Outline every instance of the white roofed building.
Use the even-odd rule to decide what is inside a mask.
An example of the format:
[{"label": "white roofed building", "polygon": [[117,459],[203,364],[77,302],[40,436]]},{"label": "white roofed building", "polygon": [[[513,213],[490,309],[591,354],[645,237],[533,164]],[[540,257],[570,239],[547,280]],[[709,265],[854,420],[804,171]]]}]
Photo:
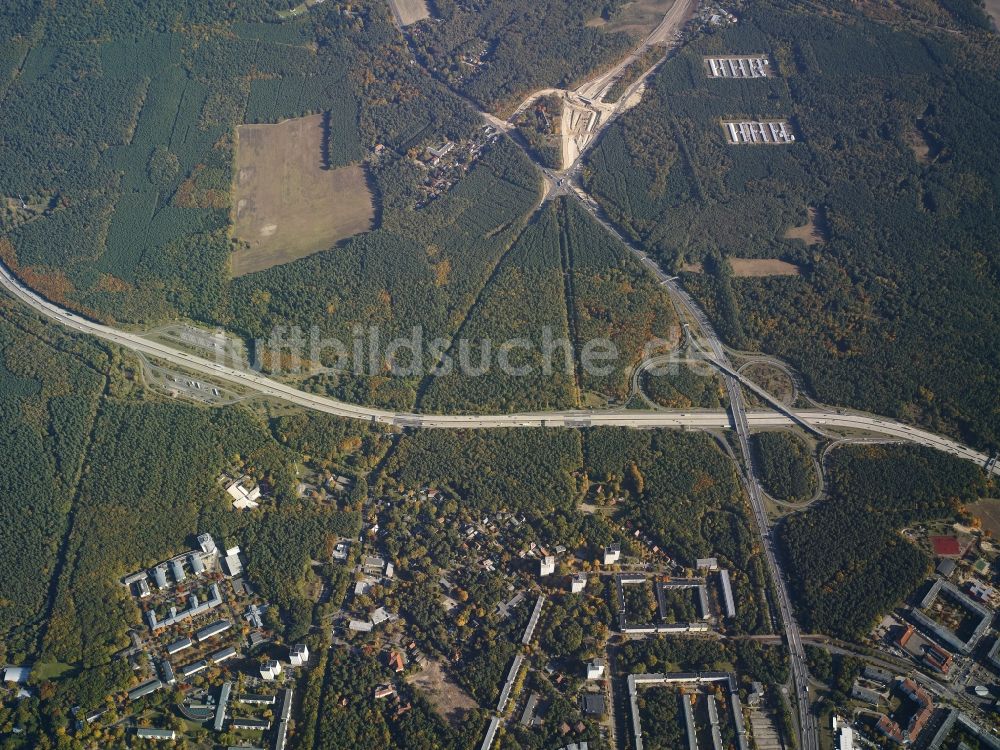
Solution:
[{"label": "white roofed building", "polygon": [[293,666],[303,666],[308,662],[309,656],[309,651],[306,644],[295,644],[290,650],[290,664]]},{"label": "white roofed building", "polygon": [[539,561],[539,576],[547,576],[554,573],[556,564],[555,557],[551,555],[547,555]]},{"label": "white roofed building", "polygon": [[261,665],[260,670],[261,678],[265,680],[272,681],[281,675],[282,669],[280,662],[276,660],[269,660]]}]

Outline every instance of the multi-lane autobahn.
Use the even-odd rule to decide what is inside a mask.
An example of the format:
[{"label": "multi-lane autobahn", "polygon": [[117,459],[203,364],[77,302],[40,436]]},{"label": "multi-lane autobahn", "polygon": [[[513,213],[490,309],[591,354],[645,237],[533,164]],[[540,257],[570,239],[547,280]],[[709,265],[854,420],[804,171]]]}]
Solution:
[{"label": "multi-lane autobahn", "polygon": [[[102,324],[67,310],[45,299],[26,287],[4,266],[0,263],[0,286],[21,302],[46,317],[77,332],[90,335],[202,376],[209,380],[237,386],[251,392],[328,414],[401,427],[463,429],[481,429],[511,427],[557,427],[564,428],[598,426],[716,430],[733,428],[730,415],[723,409],[682,411],[656,410],[580,410],[500,414],[430,414],[389,411],[340,401],[304,391],[251,370],[234,368],[152,340],[141,335]],[[839,410],[801,410],[794,412],[797,418],[818,427],[837,428],[886,436],[939,449],[985,466],[989,457],[953,440],[889,419]],[[793,419],[785,414],[761,410],[744,412],[751,430],[794,425]],[[1000,466],[993,470],[1000,477]]]},{"label": "multi-lane autobahn", "polygon": [[[698,330],[697,340],[707,346],[706,359],[721,371],[729,395],[730,410],[577,410],[557,412],[467,415],[422,414],[391,411],[347,403],[301,390],[248,369],[241,369],[207,359],[134,333],[96,322],[44,299],[23,284],[0,262],[0,285],[14,297],[43,316],[79,333],[90,335],[214,381],[319,412],[403,428],[480,429],[522,427],[578,428],[613,426],[640,429],[663,428],[699,430],[734,429],[743,459],[740,474],[746,488],[773,583],[785,638],[791,655],[792,697],[797,707],[802,750],[818,750],[818,726],[810,709],[808,695],[809,676],[801,634],[776,551],[762,491],[755,475],[749,437],[753,429],[798,425],[819,434],[830,428],[856,433],[872,434],[938,449],[973,462],[1000,476],[1000,467],[987,456],[957,442],[890,419],[838,409],[791,410],[779,404],[736,371],[708,318],[694,300],[644,252],[632,244],[610,224],[592,197],[578,183],[583,148],[571,165],[562,171],[543,170],[551,186],[549,197],[561,194],[572,195],[663,284],[681,315],[687,318],[689,336],[692,327]],[[613,69],[582,85],[575,93],[592,106],[614,79],[649,46],[666,44],[677,31],[693,6],[693,0],[678,1],[640,48]],[[656,65],[639,78],[615,104],[604,106],[597,130],[603,129],[627,107],[632,94],[644,84]],[[776,410],[747,411],[742,386],[758,391]],[[487,113],[480,114],[504,132],[513,126]],[[532,93],[522,107],[546,91]]]}]

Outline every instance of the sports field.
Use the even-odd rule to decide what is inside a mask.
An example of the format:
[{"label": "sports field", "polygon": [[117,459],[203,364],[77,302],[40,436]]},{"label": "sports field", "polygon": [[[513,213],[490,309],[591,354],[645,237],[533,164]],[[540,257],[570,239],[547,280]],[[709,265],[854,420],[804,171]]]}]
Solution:
[{"label": "sports field", "polygon": [[230,271],[236,277],[286,263],[332,247],[340,240],[371,228],[375,212],[364,169],[356,164],[327,170],[322,163],[323,132],[322,114],[277,123],[239,126],[237,138],[234,195],[234,237],[246,244],[233,252]]}]

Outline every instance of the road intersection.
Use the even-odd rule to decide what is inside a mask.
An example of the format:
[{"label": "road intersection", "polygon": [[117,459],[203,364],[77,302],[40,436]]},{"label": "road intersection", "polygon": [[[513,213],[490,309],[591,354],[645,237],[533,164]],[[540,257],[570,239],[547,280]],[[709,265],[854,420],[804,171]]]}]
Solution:
[{"label": "road intersection", "polygon": [[[746,488],[773,583],[785,638],[791,655],[792,699],[797,708],[802,750],[819,750],[818,726],[809,704],[809,676],[802,635],[795,618],[785,576],[781,569],[761,488],[756,477],[749,440],[753,430],[798,426],[822,436],[833,430],[923,445],[969,460],[1000,477],[1000,466],[985,455],[950,439],[891,419],[834,408],[794,410],[779,403],[737,371],[704,312],[691,297],[644,252],[624,237],[607,219],[597,203],[580,185],[580,161],[586,148],[595,142],[600,131],[630,106],[662,59],[631,84],[615,104],[599,101],[618,76],[653,45],[668,45],[694,6],[694,0],[677,0],[654,32],[632,54],[610,70],[567,93],[567,102],[596,114],[592,127],[578,149],[564,153],[565,170],[543,170],[551,197],[560,194],[575,197],[606,230],[619,240],[663,285],[683,319],[690,341],[695,342],[692,329],[697,329],[705,358],[722,373],[730,403],[730,410],[581,410],[504,414],[436,414],[397,412],[348,403],[304,391],[252,370],[235,368],[139,335],[94,321],[46,300],[20,282],[10,270],[0,262],[0,287],[41,315],[76,332],[94,337],[211,380],[318,412],[402,428],[419,429],[565,428],[620,427],[636,429],[735,430],[742,458],[739,474]],[[751,389],[773,407],[769,410],[747,410],[743,388]],[[487,121],[506,132],[512,128],[511,122],[480,112]],[[528,96],[518,112],[539,96],[556,90],[545,90]]]}]

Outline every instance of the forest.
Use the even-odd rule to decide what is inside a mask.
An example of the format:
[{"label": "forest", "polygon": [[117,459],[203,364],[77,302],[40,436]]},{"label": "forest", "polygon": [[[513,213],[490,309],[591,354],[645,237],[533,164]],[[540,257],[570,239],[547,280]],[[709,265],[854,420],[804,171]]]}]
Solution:
[{"label": "forest", "polygon": [[[586,161],[585,183],[620,227],[677,273],[707,308],[730,346],[773,352],[794,363],[823,402],[853,405],[947,431],[986,449],[1000,447],[1000,409],[995,398],[1000,376],[991,353],[1000,351],[997,327],[986,323],[997,315],[1000,279],[996,200],[1000,147],[988,127],[1000,117],[1000,85],[994,73],[1000,59],[991,35],[975,26],[924,3],[906,3],[874,18],[873,6],[836,1],[822,10],[788,0],[765,0],[748,7],[739,24],[699,37],[670,59],[653,78],[642,103],[610,126]],[[789,147],[763,148],[728,146],[719,120],[733,116],[789,118],[800,137]],[[767,50],[774,58],[776,77],[750,80],[707,79],[702,56],[734,50]],[[726,257],[786,259],[802,268],[802,276],[753,279],[732,277]],[[786,239],[786,230],[805,225],[810,207],[826,218],[818,239]],[[689,264],[701,262],[706,272],[693,273]]]},{"label": "forest", "polygon": [[[443,373],[432,379],[418,404],[422,410],[442,412],[495,410],[506,411],[571,408],[577,405],[574,353],[567,357],[566,347],[555,349],[552,358],[545,357],[546,340],[570,342],[560,246],[559,216],[555,204],[549,202],[541,208],[501,262],[456,335],[457,341],[467,346],[464,351],[453,346],[448,353],[456,364],[451,373]],[[480,362],[496,362],[492,368],[479,368]],[[472,367],[460,367],[463,357]],[[472,373],[484,369],[479,377]]]},{"label": "forest", "polygon": [[[36,685],[41,700],[30,709],[33,747],[46,747],[44,738],[68,726],[71,706],[100,707],[108,694],[131,683],[129,663],[114,656],[128,641],[127,630],[139,624],[139,611],[120,583],[120,577],[192,546],[197,533],[208,530],[221,543],[240,543],[247,558],[247,573],[275,608],[277,626],[290,638],[302,638],[312,627],[314,606],[304,587],[309,560],[325,555],[332,537],[356,535],[362,522],[357,511],[297,498],[295,469],[303,457],[367,473],[387,447],[379,429],[327,417],[310,424],[295,415],[268,419],[241,407],[211,410],[160,401],[144,389],[132,362],[87,340],[72,337],[21,312],[12,302],[0,302],[0,380],[4,451],[0,458],[0,488],[12,510],[0,521],[0,540],[19,564],[4,573],[0,587],[0,661],[44,665]],[[234,464],[265,485],[269,493],[264,507],[255,514],[234,513],[215,478]]]},{"label": "forest", "polygon": [[856,639],[864,635],[881,615],[917,588],[930,570],[930,558],[898,533],[904,527],[924,521],[957,518],[961,504],[973,501],[985,491],[984,473],[971,463],[928,448],[912,446],[851,446],[839,448],[828,457],[828,497],[807,510],[790,515],[778,529],[778,538],[790,568],[789,579],[800,622],[810,632],[822,632],[846,639]]},{"label": "forest", "polygon": [[[667,350],[677,343],[676,320],[669,300],[653,279],[588,215],[572,201],[562,198],[543,205],[501,262],[459,330],[448,354],[454,368],[429,380],[417,404],[423,410],[440,412],[498,410],[504,411],[571,408],[591,397],[622,404],[630,393],[632,368],[645,356]],[[492,351],[493,368],[479,375],[480,363],[488,361]],[[463,358],[472,367],[458,367]]]},{"label": "forest", "polygon": [[[560,407],[627,400],[630,371],[650,343],[675,337],[671,307],[651,277],[572,201],[561,200],[534,217],[541,181],[526,156],[505,137],[485,149],[462,179],[439,199],[415,210],[423,174],[412,157],[429,143],[469,138],[481,126],[473,110],[444,86],[407,64],[410,54],[384,3],[371,2],[343,14],[335,4],[313,7],[306,17],[279,25],[251,14],[227,13],[212,30],[176,24],[167,32],[153,20],[138,33],[131,14],[116,6],[112,18],[81,20],[72,35],[46,11],[39,11],[31,38],[11,26],[10,39],[20,45],[0,120],[0,142],[15,156],[0,166],[0,195],[25,196],[25,207],[0,212],[0,259],[51,300],[102,320],[149,323],[180,315],[233,330],[245,338],[261,363],[284,361],[268,339],[273,332],[296,327],[350,348],[355,332],[376,327],[383,343],[419,331],[431,345],[416,374],[392,373],[389,358],[305,378],[305,388],[346,400],[400,409],[462,410]],[[328,136],[324,156],[330,167],[365,159],[378,205],[379,226],[323,253],[231,280],[228,276],[232,127],[243,120],[269,122],[316,111],[325,112]],[[529,338],[536,342],[547,327],[557,342],[569,340],[576,362],[528,377],[425,376],[462,337],[478,350],[484,341]],[[597,374],[578,364],[583,347],[595,339],[610,340],[619,353],[610,374]],[[616,14],[614,2],[561,10],[579,19]],[[493,12],[501,29],[515,17],[498,3]],[[335,349],[306,364],[331,366]],[[516,346],[502,353],[520,365]],[[63,87],[80,94],[69,99],[56,94]],[[55,108],[39,106],[44,98],[62,102]]]},{"label": "forest", "polygon": [[674,311],[666,293],[653,277],[606,231],[575,201],[564,197],[560,200],[563,228],[562,241],[570,273],[571,322],[582,366],[588,346],[598,353],[602,350],[594,345],[601,341],[610,341],[616,356],[608,361],[597,360],[593,363],[605,368],[581,366],[579,380],[581,390],[597,393],[614,403],[624,403],[629,395],[633,369],[643,358],[668,351],[678,344],[680,333]]},{"label": "forest", "polygon": [[809,500],[815,491],[817,482],[817,472],[810,450],[800,437],[788,432],[762,432],[751,435],[751,448],[756,469],[764,489],[773,497],[779,500],[789,502],[798,502]]},{"label": "forest", "polygon": [[0,494],[4,499],[4,512],[0,517],[0,547],[5,551],[0,591],[0,660],[18,662],[34,649],[38,631],[48,611],[51,581],[59,565],[58,548],[65,535],[87,444],[107,381],[100,364],[104,354],[96,345],[80,344],[78,352],[67,347],[64,339],[51,343],[39,338],[9,301],[0,301],[0,445]]},{"label": "forest", "polygon": [[610,18],[625,2],[621,0],[578,0],[570,4],[557,0],[487,0],[483,3],[464,0],[434,0],[436,20],[413,27],[411,34],[421,61],[440,78],[488,111],[497,112],[512,108],[528,93],[543,87],[568,88],[596,70],[624,56],[635,43],[631,36],[621,32],[607,33],[586,23],[590,19]]}]

